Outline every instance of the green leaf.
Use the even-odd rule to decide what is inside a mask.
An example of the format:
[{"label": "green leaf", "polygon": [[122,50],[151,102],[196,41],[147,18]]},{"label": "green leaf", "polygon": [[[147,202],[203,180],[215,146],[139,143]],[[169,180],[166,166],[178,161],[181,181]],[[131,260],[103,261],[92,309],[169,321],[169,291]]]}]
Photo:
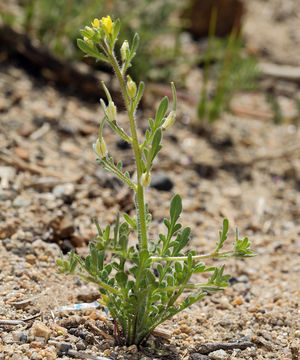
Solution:
[{"label": "green leaf", "polygon": [[91,46],[81,39],[77,39],[77,44],[80,49],[85,53],[90,56],[97,58],[97,60],[101,60],[105,62],[109,62],[109,61],[105,55],[99,52],[97,48],[95,46]]},{"label": "green leaf", "polygon": [[117,216],[116,223],[114,229],[114,236],[113,241],[114,247],[115,247],[118,241],[119,227],[119,222],[120,214],[118,211]]},{"label": "green leaf", "polygon": [[120,20],[118,19],[114,22],[114,26],[112,38],[112,43],[114,44],[118,36],[120,28]]},{"label": "green leaf", "polygon": [[121,287],[125,287],[126,284],[128,279],[128,275],[124,272],[118,272],[115,276],[116,280]]},{"label": "green leaf", "polygon": [[139,44],[139,36],[136,32],[135,35],[134,35],[131,49],[130,54],[130,59],[132,59],[134,57]]},{"label": "green leaf", "polygon": [[169,105],[168,98],[166,97],[164,97],[161,101],[157,110],[155,120],[155,126],[158,127],[161,121],[165,115],[168,108],[168,103]]},{"label": "green leaf", "polygon": [[170,213],[171,221],[174,225],[176,223],[182,211],[182,202],[181,197],[177,194],[172,198],[170,206]]},{"label": "green leaf", "polygon": [[135,230],[137,229],[136,221],[133,220],[128,214],[124,213],[123,216],[126,222]]},{"label": "green leaf", "polygon": [[139,84],[136,97],[133,103],[133,107],[135,111],[143,95],[145,86],[144,82],[141,81]]},{"label": "green leaf", "polygon": [[162,137],[162,133],[161,129],[157,129],[154,135],[151,146],[151,155],[150,159],[151,163],[152,163],[155,157],[162,147],[160,144]]}]

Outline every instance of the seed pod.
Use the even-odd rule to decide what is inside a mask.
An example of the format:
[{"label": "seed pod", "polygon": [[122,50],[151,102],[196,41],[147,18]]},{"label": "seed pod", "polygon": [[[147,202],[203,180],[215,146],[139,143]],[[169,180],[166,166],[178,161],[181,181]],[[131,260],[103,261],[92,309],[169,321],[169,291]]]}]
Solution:
[{"label": "seed pod", "polygon": [[87,26],[85,26],[85,30],[91,37],[94,36],[95,32],[91,27]]},{"label": "seed pod", "polygon": [[169,114],[165,121],[164,122],[162,126],[162,130],[166,130],[172,126],[174,124],[176,115],[175,111],[172,110]]},{"label": "seed pod", "polygon": [[127,40],[125,40],[122,45],[120,50],[121,54],[121,58],[122,62],[125,62],[127,59],[127,51],[129,51],[129,44]]},{"label": "seed pod", "polygon": [[136,83],[132,80],[130,76],[128,74],[127,79],[127,88],[128,94],[131,99],[135,98],[137,90],[137,88]]},{"label": "seed pod", "polygon": [[99,137],[96,142],[93,147],[94,147],[94,150],[98,156],[102,159],[106,157],[107,155],[106,144],[103,138],[102,138],[100,142]]},{"label": "seed pod", "polygon": [[113,121],[111,122],[116,123],[117,111],[117,109],[113,101],[109,101],[109,103],[107,109],[107,113],[110,121]]},{"label": "seed pod", "polygon": [[151,179],[151,174],[147,172],[145,173],[143,173],[141,177],[141,183],[143,187],[147,187],[150,183]]}]

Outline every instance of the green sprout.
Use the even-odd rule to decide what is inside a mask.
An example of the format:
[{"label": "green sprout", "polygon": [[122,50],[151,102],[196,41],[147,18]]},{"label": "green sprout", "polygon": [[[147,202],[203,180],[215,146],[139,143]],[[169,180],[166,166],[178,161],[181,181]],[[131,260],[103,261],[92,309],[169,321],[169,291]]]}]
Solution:
[{"label": "green sprout", "polygon": [[[218,291],[227,286],[230,275],[224,275],[224,266],[206,266],[203,260],[211,258],[238,257],[249,257],[253,256],[248,239],[239,240],[238,234],[233,249],[226,251],[222,250],[228,231],[228,219],[223,220],[223,227],[219,234],[220,238],[214,251],[205,255],[197,255],[193,250],[184,250],[190,240],[191,228],[183,228],[179,221],[182,210],[182,200],[178,194],[171,199],[169,218],[163,220],[167,232],[158,235],[155,242],[150,241],[148,233],[151,225],[151,217],[145,199],[145,190],[150,182],[153,162],[162,147],[163,132],[170,128],[174,123],[177,103],[175,85],[171,83],[173,98],[172,109],[168,112],[169,102],[167,96],[162,99],[156,112],[155,118],[149,120],[149,127],[142,142],[138,137],[135,118],[135,114],[144,91],[144,83],[140,82],[138,86],[126,73],[136,53],[140,36],[134,35],[131,45],[127,40],[120,48],[120,61],[114,51],[120,28],[120,20],[113,22],[108,15],[100,20],[95,18],[91,27],[86,26],[81,32],[83,39],[78,39],[78,46],[87,55],[111,64],[119,82],[130,124],[130,135],[118,125],[118,116],[116,107],[106,86],[102,82],[107,98],[107,104],[101,99],[104,117],[100,125],[98,137],[94,149],[98,157],[97,161],[107,170],[113,173],[133,191],[135,198],[136,214],[133,218],[125,213],[123,222],[118,212],[114,227],[106,226],[103,230],[96,220],[97,234],[96,240],[90,243],[90,254],[83,260],[74,251],[70,252],[68,261],[62,257],[57,260],[60,272],[75,275],[86,281],[96,283],[99,287],[101,304],[108,308],[117,325],[118,335],[127,345],[142,343],[157,326],[193,304],[211,292]],[[109,155],[103,136],[103,128],[107,123],[121,138],[132,145],[136,166],[136,178],[131,177],[129,173],[123,170],[122,162],[116,163]],[[203,283],[190,282],[192,274],[211,273],[210,278]],[[137,232],[137,243],[130,247],[129,237]],[[107,253],[113,254],[110,263],[105,262]]]}]

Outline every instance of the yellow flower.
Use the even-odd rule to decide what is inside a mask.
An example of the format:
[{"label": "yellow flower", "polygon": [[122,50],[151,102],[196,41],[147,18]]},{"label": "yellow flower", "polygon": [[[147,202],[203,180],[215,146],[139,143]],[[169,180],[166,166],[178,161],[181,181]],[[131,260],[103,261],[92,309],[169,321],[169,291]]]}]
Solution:
[{"label": "yellow flower", "polygon": [[91,25],[95,28],[100,28],[100,20],[96,18],[92,21]]},{"label": "yellow flower", "polygon": [[106,17],[102,17],[102,26],[107,36],[110,34],[112,34],[113,30],[114,23],[112,21],[110,16],[109,15]]}]

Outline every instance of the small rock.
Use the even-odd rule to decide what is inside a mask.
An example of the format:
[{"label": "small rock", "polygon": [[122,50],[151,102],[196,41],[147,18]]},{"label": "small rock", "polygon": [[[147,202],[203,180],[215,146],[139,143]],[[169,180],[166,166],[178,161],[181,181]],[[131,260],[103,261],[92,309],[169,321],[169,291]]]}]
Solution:
[{"label": "small rock", "polygon": [[13,202],[13,206],[16,207],[20,207],[18,208],[24,207],[28,207],[31,203],[31,201],[30,200],[25,198],[21,196],[19,196],[15,198]]},{"label": "small rock", "polygon": [[15,155],[20,158],[27,161],[29,158],[29,152],[28,150],[21,147],[15,147],[14,150]]},{"label": "small rock", "polygon": [[150,185],[152,187],[158,190],[163,191],[170,191],[173,187],[173,183],[167,176],[162,173],[156,173],[152,175],[152,179]]},{"label": "small rock", "polygon": [[11,333],[12,337],[13,340],[18,342],[22,342],[26,343],[27,341],[27,335],[24,333],[20,331],[14,331]]},{"label": "small rock", "polygon": [[60,184],[55,186],[52,192],[55,197],[58,198],[69,199],[73,197],[75,192],[75,189],[74,184],[70,183],[65,183],[67,184]]},{"label": "small rock", "polygon": [[225,351],[221,349],[222,350],[217,350],[213,352],[212,351],[209,355],[209,359],[218,360],[223,360],[227,359],[227,353]]},{"label": "small rock", "polygon": [[238,306],[243,304],[243,299],[240,297],[236,298],[235,300],[233,300],[231,304],[235,306],[237,305]]},{"label": "small rock", "polygon": [[31,332],[34,337],[41,337],[45,339],[46,341],[49,339],[52,332],[50,328],[48,328],[45,324],[40,321],[35,321],[31,329]]},{"label": "small rock", "polygon": [[61,342],[58,347],[58,351],[59,355],[67,354],[70,349],[72,349],[72,344],[65,342]]},{"label": "small rock", "polygon": [[210,358],[207,356],[202,354],[196,353],[192,353],[190,356],[190,360],[207,360]]},{"label": "small rock", "polygon": [[246,283],[249,282],[249,279],[247,275],[242,275],[238,277],[237,280],[238,282],[242,282]]},{"label": "small rock", "polygon": [[66,328],[60,326],[56,323],[54,322],[50,324],[50,328],[55,332],[57,336],[62,335],[64,335],[64,337],[67,333],[68,332]]},{"label": "small rock", "polygon": [[80,351],[81,350],[85,350],[87,347],[83,340],[80,340],[80,341],[76,343],[76,349]]},{"label": "small rock", "polygon": [[300,338],[300,330],[296,330],[294,334],[294,335],[296,338]]},{"label": "small rock", "polygon": [[36,256],[33,254],[27,254],[25,257],[25,261],[30,264],[32,264],[32,265],[36,263]]}]

